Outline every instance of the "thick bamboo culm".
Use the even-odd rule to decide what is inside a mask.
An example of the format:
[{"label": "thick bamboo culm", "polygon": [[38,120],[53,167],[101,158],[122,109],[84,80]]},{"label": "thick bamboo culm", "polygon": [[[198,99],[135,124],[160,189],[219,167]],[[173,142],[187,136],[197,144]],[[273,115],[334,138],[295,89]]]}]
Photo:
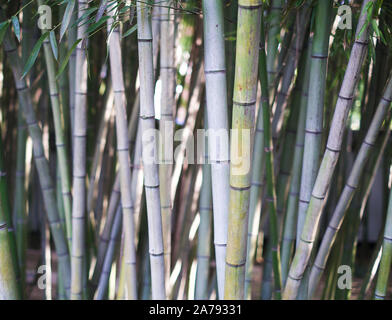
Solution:
[{"label": "thick bamboo culm", "polygon": [[170,146],[173,139],[174,131],[173,110],[175,110],[175,78],[176,74],[175,61],[175,37],[174,33],[175,29],[175,14],[172,8],[176,3],[171,0],[166,0],[161,3],[160,14],[160,66],[161,92],[161,104],[160,123],[159,123],[162,142],[160,145],[162,148],[159,170],[161,207],[164,236],[165,275],[165,281],[169,284],[171,265],[171,226],[172,208],[171,179],[173,167],[173,150]]},{"label": "thick bamboo culm", "polygon": [[151,274],[152,296],[153,299],[165,299],[166,296],[165,287],[164,256],[162,223],[158,166],[156,157],[157,153],[157,147],[153,131],[155,128],[155,119],[153,93],[154,93],[154,79],[153,62],[152,41],[151,20],[146,3],[137,2],[138,43],[139,61],[140,89],[140,122],[142,133],[142,155],[144,171],[144,182],[147,204],[148,226]]},{"label": "thick bamboo culm", "polygon": [[[213,210],[212,205],[211,166],[208,162],[209,158],[208,149],[208,135],[205,140],[205,163],[202,170],[202,183],[199,200],[199,205],[200,223],[198,233],[197,260],[197,266],[195,282],[195,300],[203,300],[208,299],[208,284],[211,253],[210,247],[212,231],[212,212]],[[208,121],[207,112],[204,112],[204,128],[208,130]],[[206,111],[206,107],[203,109]]]},{"label": "thick bamboo culm", "polygon": [[227,239],[227,232],[229,205],[229,157],[228,120],[227,101],[225,51],[223,15],[223,3],[221,0],[215,1],[207,1],[203,1],[204,22],[204,49],[206,89],[206,97],[209,137],[208,141],[209,155],[209,163],[211,163],[211,175],[213,206],[215,258],[216,262],[218,287],[218,296],[221,300],[224,296],[225,274],[225,263]]},{"label": "thick bamboo culm", "polygon": [[[86,159],[87,105],[87,42],[86,32],[88,25],[80,21],[77,28],[77,38],[81,40],[76,47],[75,80],[75,105],[74,118],[73,141],[73,192],[72,215],[72,248],[71,269],[72,273],[71,278],[71,299],[78,300],[83,298],[83,293],[87,279],[85,253],[86,255],[86,236],[85,232],[86,226]],[[81,18],[88,8],[88,2],[84,0],[78,0],[78,18]]]},{"label": "thick bamboo culm", "polygon": [[[389,278],[392,259],[392,197],[392,188],[389,197],[389,201],[385,226],[382,249],[382,254],[379,268],[378,273],[376,287],[374,295],[374,299],[379,300],[384,300],[386,296],[388,285],[388,280]],[[389,106],[391,102],[390,100]]]},{"label": "thick bamboo culm", "polygon": [[[259,49],[261,13],[262,3],[257,0],[244,0],[238,2],[237,36],[235,74],[233,101],[233,109],[232,130],[230,154],[230,191],[229,214],[226,258],[224,299],[244,299],[244,289],[248,220],[248,215],[251,181],[251,155],[254,125],[257,84],[257,72]],[[233,160],[235,154],[237,159]]]},{"label": "thick bamboo culm", "polygon": [[117,155],[118,154],[120,181],[121,201],[125,241],[123,255],[126,270],[125,274],[127,295],[128,299],[137,299],[136,280],[136,256],[134,238],[135,240],[135,222],[133,214],[134,206],[131,193],[132,189],[128,134],[128,124],[126,111],[126,107],[124,83],[122,67],[122,59],[120,41],[120,31],[118,27],[113,27],[113,17],[115,13],[113,9],[108,8],[107,13],[112,17],[108,21],[108,31],[110,32],[109,47],[109,52],[111,72],[111,77],[113,86],[116,116]]},{"label": "thick bamboo culm", "polygon": [[341,87],[329,133],[326,149],[322,159],[319,171],[312,191],[312,195],[308,207],[301,237],[296,249],[296,252],[289,273],[283,296],[284,299],[295,299],[297,295],[300,283],[309,260],[318,228],[319,222],[326,196],[332,177],[339,155],[343,138],[344,126],[350,109],[352,105],[354,92],[362,65],[367,46],[368,27],[363,28],[366,22],[367,12],[367,7],[368,2],[375,3],[371,0],[364,0],[356,32],[356,39],[352,48],[349,61]]},{"label": "thick bamboo culm", "polygon": [[297,245],[299,242],[299,238],[301,234],[305,218],[306,211],[310,200],[312,190],[317,173],[321,149],[321,141],[323,125],[323,120],[324,100],[326,81],[326,73],[328,54],[328,48],[333,1],[327,0],[316,3],[315,18],[318,22],[315,27],[311,51],[309,87],[308,105],[307,106],[304,145],[299,200],[298,206],[297,237]]}]

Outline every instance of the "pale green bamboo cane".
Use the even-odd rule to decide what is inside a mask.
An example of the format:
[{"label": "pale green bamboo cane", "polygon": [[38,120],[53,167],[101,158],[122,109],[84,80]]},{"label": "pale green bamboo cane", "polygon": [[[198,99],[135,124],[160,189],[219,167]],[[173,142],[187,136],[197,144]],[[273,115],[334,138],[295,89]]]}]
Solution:
[{"label": "pale green bamboo cane", "polygon": [[140,93],[140,122],[142,133],[142,155],[144,171],[144,181],[147,204],[148,226],[150,258],[151,271],[152,299],[165,299],[165,280],[162,224],[158,166],[156,160],[157,149],[156,142],[152,135],[155,128],[154,99],[154,80],[153,61],[152,42],[151,19],[148,12],[148,7],[146,3],[137,2],[138,47],[139,57]]},{"label": "pale green bamboo cane", "polygon": [[[22,64],[17,52],[17,48],[9,30],[7,30],[3,42],[4,50],[7,54],[13,72],[15,84],[17,89],[19,99],[19,103],[23,111],[23,114],[28,128],[29,134],[33,142],[34,161],[38,172],[44,203],[55,245],[59,263],[64,280],[65,287],[68,295],[69,290],[71,271],[67,242],[59,216],[57,208],[53,184],[50,174],[48,162],[45,157],[44,152],[44,148],[42,142],[42,132],[37,122],[28,85],[26,81],[22,76]],[[2,18],[4,13],[1,10]]]},{"label": "pale green bamboo cane", "polygon": [[318,169],[321,149],[321,143],[323,124],[324,100],[326,81],[326,74],[330,28],[333,1],[329,0],[317,2],[315,13],[315,20],[313,41],[311,51],[309,89],[308,103],[306,114],[305,137],[299,199],[298,208],[297,235],[297,246],[302,231],[306,212],[310,199]]},{"label": "pale green bamboo cane", "polygon": [[336,237],[349,206],[358,187],[366,164],[373,148],[381,126],[390,107],[392,100],[392,75],[391,75],[386,86],[383,94],[364,140],[358,153],[345,186],[334,211],[326,231],[324,235],[313,266],[311,270],[309,288],[309,293],[310,297],[314,294],[323,271],[325,268],[329,253]]},{"label": "pale green bamboo cane", "polygon": [[277,73],[277,58],[279,39],[280,29],[280,25],[283,8],[284,2],[283,0],[272,0],[270,8],[269,19],[270,19],[270,23],[268,31],[267,54],[267,63],[268,81],[270,87],[273,84]]},{"label": "pale green bamboo cane", "polygon": [[206,89],[206,100],[207,106],[208,128],[207,135],[209,135],[208,143],[209,153],[209,163],[211,163],[211,181],[212,185],[214,232],[215,258],[217,271],[218,287],[218,296],[221,300],[224,296],[225,274],[225,262],[227,239],[227,230],[229,206],[229,151],[228,130],[227,93],[224,34],[223,5],[223,0],[213,1],[203,0],[204,49]]},{"label": "pale green bamboo cane", "polygon": [[[46,67],[49,85],[49,92],[55,131],[57,158],[61,181],[61,191],[64,209],[67,234],[67,238],[69,243],[69,247],[71,248],[71,220],[72,202],[70,186],[70,176],[66,149],[66,145],[63,126],[64,127],[61,109],[59,90],[56,75],[55,64],[51,46],[48,37],[43,42]],[[43,0],[37,0],[38,6],[43,5]],[[50,30],[42,29],[42,33],[49,31]]]},{"label": "pale green bamboo cane", "polygon": [[[73,139],[74,127],[74,122],[75,116],[74,118],[75,106],[75,96],[76,62],[76,50],[73,50],[70,56],[69,61],[68,69],[69,89],[69,112],[70,120],[69,118],[70,126],[70,130],[71,138],[70,136],[71,146],[70,150],[73,152],[74,138]],[[78,10],[77,9],[78,4],[79,3],[75,2],[75,6],[70,20],[68,34],[67,43],[69,51],[77,40],[77,27],[75,24],[77,18],[77,14]]]},{"label": "pale green bamboo cane", "polygon": [[357,26],[356,39],[353,46],[343,82],[340,91],[331,125],[330,131],[326,148],[314,186],[311,199],[309,204],[303,229],[289,273],[283,297],[285,299],[295,299],[298,291],[299,285],[309,260],[318,228],[319,222],[326,196],[339,155],[347,116],[352,104],[355,89],[367,47],[368,28],[366,24],[368,3],[374,4],[374,0],[364,0],[359,21]]},{"label": "pale green bamboo cane", "polygon": [[[264,144],[263,108],[262,101],[268,101],[268,95],[266,96],[262,96],[259,106],[255,131],[254,146],[252,157],[252,171],[250,195],[249,206],[249,216],[247,242],[247,249],[245,283],[244,290],[246,299],[251,299],[252,279],[254,260],[257,244],[257,239],[259,232],[261,204],[259,199],[262,193],[264,182],[264,167],[265,163]],[[265,51],[264,42],[265,44],[264,35],[264,23],[261,24],[260,41],[260,50]],[[259,54],[259,61],[265,58],[265,54]]]},{"label": "pale green bamboo cane", "polygon": [[[72,251],[71,268],[72,272],[71,277],[71,299],[76,300],[82,299],[86,277],[85,271],[86,269],[86,236],[85,232],[86,224],[86,167],[87,113],[87,29],[88,25],[85,21],[80,21],[77,28],[77,38],[81,40],[76,47],[75,96],[74,127],[73,134],[73,186],[72,221]],[[78,19],[81,18],[89,6],[87,1],[83,0],[78,0]]]},{"label": "pale green bamboo cane", "polygon": [[11,213],[8,195],[7,183],[6,179],[7,175],[6,169],[4,163],[4,152],[2,139],[0,137],[0,230],[1,234],[0,237],[2,242],[4,242],[0,247],[0,254],[1,258],[0,267],[0,297],[7,299],[20,299],[22,296],[20,277],[17,252],[16,241],[12,222]]},{"label": "pale green bamboo cane", "polygon": [[90,171],[89,188],[87,194],[87,213],[90,214],[94,211],[94,201],[96,198],[96,186],[97,174],[98,168],[102,168],[103,155],[106,141],[107,134],[109,127],[109,121],[112,113],[114,101],[114,96],[113,87],[110,80],[107,89],[107,93],[105,101],[105,106],[101,116],[99,124],[98,131],[96,135],[96,141],[92,164],[91,165]]},{"label": "pale green bamboo cane", "polygon": [[108,10],[108,15],[112,17],[108,21],[108,31],[111,32],[109,40],[109,52],[112,82],[115,99],[116,117],[117,150],[119,165],[121,198],[123,215],[124,237],[125,244],[124,245],[123,259],[125,260],[126,276],[126,287],[128,299],[137,299],[136,280],[136,269],[135,234],[135,223],[133,213],[134,207],[132,199],[132,184],[130,162],[128,134],[128,124],[127,120],[126,107],[124,83],[122,67],[122,60],[120,40],[120,31],[118,27],[111,29],[114,21],[114,10]]},{"label": "pale green bamboo cane", "polygon": [[[23,117],[22,107],[18,107],[18,114],[17,149],[17,155],[15,171],[15,181],[13,205],[13,221],[15,229],[15,234],[18,253],[18,258],[22,284],[22,291],[25,282],[26,264],[27,234],[27,223],[26,180],[26,153],[27,131],[27,127]],[[22,40],[21,44],[22,48],[22,64],[26,63],[33,45],[32,40],[32,30],[31,26],[33,22],[32,16],[32,12],[28,6],[23,11],[22,36]],[[24,0],[23,5],[27,4],[28,0]]]},{"label": "pale green bamboo cane", "polygon": [[236,53],[235,76],[233,100],[233,112],[231,144],[230,179],[230,194],[228,232],[226,258],[224,299],[244,299],[244,288],[248,223],[248,216],[251,176],[251,155],[254,125],[258,70],[258,62],[260,34],[260,27],[262,8],[262,2],[258,0],[240,0],[238,4],[238,15]]},{"label": "pale green bamboo cane", "polygon": [[[107,210],[107,218],[102,232],[99,237],[97,260],[94,270],[91,283],[93,293],[98,285],[98,283],[104,261],[107,248],[114,219],[118,204],[120,200],[120,176],[118,171],[115,178],[112,189]],[[129,124],[128,136],[132,146],[135,143],[135,153],[133,163],[133,167],[131,187],[131,195],[133,198],[138,184],[141,167],[140,168],[141,148],[141,139],[140,128],[137,129],[137,137],[136,134],[136,130],[130,128],[138,127],[137,122],[139,117],[138,114],[139,105],[136,98],[136,100]],[[139,212],[140,202],[139,198],[134,198],[133,200],[135,212]],[[123,264],[121,264],[121,268],[123,268]],[[134,141],[136,138],[136,144]]]},{"label": "pale green bamboo cane", "polygon": [[[274,160],[272,136],[271,111],[269,106],[268,93],[268,76],[264,49],[260,50],[259,67],[259,75],[262,93],[262,101],[264,136],[264,147],[265,159],[267,188],[266,189],[266,197],[265,199],[268,204],[269,218],[269,240],[271,251],[273,275],[274,275],[274,299],[281,300],[281,268],[279,242],[279,231],[277,215],[276,190],[274,167]],[[264,23],[262,18],[261,24]]]},{"label": "pale green bamboo cane", "polygon": [[[198,232],[197,255],[197,266],[195,284],[195,300],[202,300],[207,299],[208,279],[209,274],[210,256],[211,231],[212,215],[212,197],[211,174],[211,166],[208,162],[208,150],[205,153],[206,164],[204,162],[202,176],[203,174],[199,203],[200,223]],[[207,115],[206,112],[204,116],[205,122],[205,129],[208,129],[208,124]],[[206,137],[206,142],[208,146],[208,137]]]},{"label": "pale green bamboo cane", "polygon": [[171,189],[171,178],[173,166],[173,153],[172,144],[174,132],[173,111],[175,108],[175,77],[176,73],[174,49],[175,43],[175,39],[174,35],[175,27],[174,12],[171,8],[175,2],[171,0],[166,0],[161,2],[162,6],[160,9],[160,56],[161,104],[160,123],[159,123],[162,142],[159,146],[163,149],[161,153],[162,157],[159,169],[161,207],[164,236],[165,275],[165,282],[169,283],[170,274],[171,250],[171,218],[172,212]]},{"label": "pale green bamboo cane", "polygon": [[304,144],[305,131],[306,111],[308,99],[308,95],[310,68],[310,63],[308,63],[311,52],[311,41],[309,41],[309,46],[304,54],[302,62],[300,64],[298,80],[298,86],[293,90],[296,90],[295,95],[298,99],[294,99],[293,103],[298,103],[300,108],[294,154],[294,159],[292,165],[292,174],[289,192],[282,237],[281,257],[282,261],[282,283],[285,284],[293,250],[293,243],[295,239],[299,191],[300,187],[300,181],[302,169],[302,163]]},{"label": "pale green bamboo cane", "polygon": [[[276,104],[272,122],[272,131],[274,142],[278,137],[283,124],[283,117],[291,91],[292,83],[303,48],[305,38],[310,20],[310,1],[305,1],[302,8],[299,10],[298,19],[302,22],[297,25],[294,38],[290,45],[287,60],[284,65],[282,79],[280,88],[276,96]],[[283,175],[284,181],[285,179],[287,184],[287,176]],[[291,135],[289,130],[286,135]],[[292,137],[293,141],[296,138]],[[278,208],[280,208],[278,202]]]},{"label": "pale green bamboo cane", "polygon": [[101,273],[100,276],[96,295],[95,300],[103,300],[107,292],[108,283],[114,257],[116,249],[120,239],[119,238],[121,234],[121,229],[123,216],[122,215],[121,205],[119,205],[116,211],[115,217],[113,223],[107,248]]},{"label": "pale green bamboo cane", "polygon": [[[389,197],[389,201],[385,226],[384,236],[382,250],[382,254],[378,274],[374,299],[379,300],[384,300],[387,294],[388,282],[391,267],[392,257],[392,188]],[[386,130],[390,130],[389,128]]]},{"label": "pale green bamboo cane", "polygon": [[[14,267],[13,266],[13,261],[11,253],[11,246],[9,240],[9,233],[7,224],[2,216],[1,218],[0,225],[0,300],[15,300],[20,298],[20,294],[19,291]],[[0,213],[3,217],[3,212],[2,203],[0,203]]]}]

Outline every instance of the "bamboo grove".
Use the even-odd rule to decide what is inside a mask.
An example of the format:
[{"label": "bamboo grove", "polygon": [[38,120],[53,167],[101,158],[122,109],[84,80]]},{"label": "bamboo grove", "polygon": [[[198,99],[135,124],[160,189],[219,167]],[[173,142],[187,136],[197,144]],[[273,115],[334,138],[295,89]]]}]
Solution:
[{"label": "bamboo grove", "polygon": [[392,2],[388,0],[81,0],[3,0],[0,9],[0,299],[155,299],[263,299],[391,299],[392,229],[392,159],[391,136],[392,70]]}]

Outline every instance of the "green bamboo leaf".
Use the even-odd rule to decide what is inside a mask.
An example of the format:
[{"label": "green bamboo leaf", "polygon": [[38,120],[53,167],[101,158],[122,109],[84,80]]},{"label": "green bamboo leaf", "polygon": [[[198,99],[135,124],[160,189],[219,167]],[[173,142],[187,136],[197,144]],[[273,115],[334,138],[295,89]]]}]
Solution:
[{"label": "green bamboo leaf", "polygon": [[43,33],[37,42],[34,46],[32,51],[29,57],[23,70],[23,73],[22,78],[24,78],[34,64],[39,53],[41,47],[44,41],[47,37],[49,34],[49,32],[44,32],[46,33]]},{"label": "green bamboo leaf", "polygon": [[377,37],[381,38],[381,32],[378,26],[376,19],[372,19],[371,21],[372,27],[377,36]]},{"label": "green bamboo leaf", "polygon": [[136,29],[137,31],[137,25],[135,25],[132,27],[123,34],[122,38],[124,38],[128,36],[134,32]]},{"label": "green bamboo leaf", "polygon": [[93,24],[87,29],[87,33],[89,34],[95,31],[96,30],[109,19],[109,16],[106,16],[102,18],[97,22]]},{"label": "green bamboo leaf", "polygon": [[12,16],[11,18],[14,29],[15,34],[19,42],[20,42],[20,26],[18,18],[16,16]]},{"label": "green bamboo leaf", "polygon": [[56,76],[57,79],[60,75],[61,75],[65,68],[73,51],[74,51],[76,47],[82,39],[78,39],[73,45],[67,53],[67,54],[64,59],[61,63],[59,70]]},{"label": "green bamboo leaf", "polygon": [[1,23],[0,24],[0,44],[2,43],[4,36],[7,30],[8,26],[10,22],[9,21],[5,21]]},{"label": "green bamboo leaf", "polygon": [[69,25],[73,12],[75,5],[75,0],[69,0],[67,6],[65,10],[64,16],[61,24],[60,35],[60,43],[64,35]]},{"label": "green bamboo leaf", "polygon": [[55,33],[52,29],[49,34],[50,43],[52,50],[54,56],[57,61],[58,59],[58,48]]}]

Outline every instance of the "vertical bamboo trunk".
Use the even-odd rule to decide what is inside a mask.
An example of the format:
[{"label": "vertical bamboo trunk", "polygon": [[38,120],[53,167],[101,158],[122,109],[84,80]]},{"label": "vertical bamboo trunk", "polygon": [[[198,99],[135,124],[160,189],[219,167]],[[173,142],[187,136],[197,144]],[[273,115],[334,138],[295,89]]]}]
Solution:
[{"label": "vertical bamboo trunk", "polygon": [[[49,90],[55,133],[57,157],[61,181],[61,192],[64,209],[66,226],[65,226],[68,242],[71,243],[70,237],[71,233],[71,219],[72,203],[70,187],[70,176],[66,148],[64,132],[64,126],[60,101],[60,95],[56,76],[55,63],[48,37],[43,42],[46,67],[49,86]],[[42,5],[44,0],[38,0],[38,5]],[[41,32],[50,31],[44,29]]]},{"label": "vertical bamboo trunk", "polygon": [[[269,219],[269,228],[270,232],[269,239],[271,251],[274,280],[274,295],[275,299],[280,300],[281,298],[281,267],[280,260],[279,237],[279,230],[277,216],[277,208],[275,182],[273,145],[272,138],[271,112],[267,98],[268,94],[268,86],[267,69],[265,55],[265,51],[260,49],[260,55],[264,57],[259,60],[259,75],[263,97],[265,97],[262,101],[263,122],[264,132],[264,145],[265,159],[267,187],[266,190],[266,202],[268,203]],[[263,20],[261,22],[263,25]]]},{"label": "vertical bamboo trunk", "polygon": [[119,28],[112,29],[114,12],[114,9],[110,9],[107,14],[112,17],[108,21],[108,31],[113,30],[110,36],[109,43],[109,52],[113,89],[115,97],[116,119],[117,147],[117,151],[120,168],[120,183],[122,210],[125,241],[124,246],[123,259],[125,260],[126,276],[126,286],[128,299],[137,299],[136,280],[136,270],[135,235],[135,223],[133,213],[134,208],[131,194],[132,188],[129,148],[128,131],[123,73],[122,68],[122,61],[120,41],[120,32]]},{"label": "vertical bamboo trunk", "polygon": [[389,199],[389,203],[387,213],[382,250],[382,254],[379,268],[378,275],[374,297],[377,300],[384,300],[386,296],[388,286],[388,282],[390,271],[392,259],[392,190],[391,188]]},{"label": "vertical bamboo trunk", "polygon": [[[23,117],[22,107],[18,107],[18,114],[17,149],[17,155],[15,171],[15,180],[13,206],[13,218],[18,255],[19,266],[21,275],[22,289],[24,288],[26,268],[27,231],[26,179],[26,153],[27,131],[27,127]],[[23,11],[22,38],[21,47],[22,45],[22,62],[24,66],[32,49],[32,30],[31,26],[33,22],[31,9],[27,7]],[[25,5],[29,0],[26,0],[22,3]]]},{"label": "vertical bamboo trunk", "polygon": [[[75,106],[75,90],[76,68],[76,50],[73,50],[70,56],[69,61],[68,71],[69,85],[69,114],[70,118],[69,120],[70,126],[70,130],[71,138],[70,136],[71,146],[70,150],[73,152],[73,146],[74,142],[73,138],[74,128],[74,122],[75,116],[74,118]],[[77,2],[75,5],[70,21],[67,41],[68,49],[71,49],[74,44],[77,40],[77,27],[75,23],[77,19]]]},{"label": "vertical bamboo trunk", "polygon": [[[264,147],[264,136],[263,111],[264,107],[270,107],[265,103],[269,100],[267,88],[267,92],[262,91],[257,118],[252,159],[252,170],[250,194],[249,207],[248,232],[247,239],[247,248],[245,284],[244,289],[246,299],[251,299],[252,279],[252,275],[257,242],[257,237],[259,232],[261,209],[262,205],[259,199],[262,194],[263,186],[265,158]],[[265,54],[264,23],[261,23],[260,42],[259,64],[265,65],[266,54]]]},{"label": "vertical bamboo trunk", "polygon": [[[86,237],[85,233],[86,227],[86,151],[87,129],[87,33],[87,25],[86,21],[80,21],[77,28],[77,38],[82,39],[76,47],[75,96],[74,127],[73,136],[73,187],[72,220],[72,264],[71,268],[72,272],[71,279],[71,299],[75,300],[82,299],[85,282],[86,258]],[[88,8],[88,2],[84,0],[78,0],[78,18],[82,17],[84,13]]]},{"label": "vertical bamboo trunk", "polygon": [[[296,91],[293,103],[298,103],[300,108],[295,146],[294,156],[292,164],[292,174],[288,198],[287,208],[285,212],[285,218],[282,239],[282,246],[281,250],[282,258],[282,283],[285,284],[287,277],[293,250],[293,245],[295,238],[297,223],[297,214],[300,183],[302,168],[302,164],[304,144],[305,130],[306,113],[308,98],[308,93],[310,69],[310,64],[308,63],[311,52],[311,45],[303,55],[299,70],[298,85],[294,90]],[[312,44],[310,40],[308,44]]]},{"label": "vertical bamboo trunk", "polygon": [[229,203],[229,152],[228,131],[226,75],[223,12],[223,3],[221,0],[213,1],[203,0],[204,24],[204,46],[206,89],[206,96],[209,138],[208,143],[210,161],[211,165],[212,193],[213,199],[214,239],[218,286],[218,297],[222,299],[224,295],[225,271],[225,262],[227,239],[227,230]]},{"label": "vertical bamboo trunk", "polygon": [[[200,222],[198,234],[197,255],[197,268],[195,282],[195,300],[203,300],[208,298],[208,280],[209,276],[210,254],[212,211],[212,197],[211,174],[211,167],[208,162],[208,151],[206,151],[205,157],[206,161],[203,166],[202,177],[202,184],[200,194],[199,204]],[[205,119],[204,128],[208,130],[208,124],[207,115],[205,112],[204,119]],[[208,137],[206,137],[207,146],[208,144]]]},{"label": "vertical bamboo trunk", "polygon": [[320,248],[317,254],[316,259],[312,268],[309,286],[309,295],[312,296],[315,291],[322,274],[322,272],[325,268],[328,256],[335,239],[349,206],[358,187],[366,164],[373,148],[381,126],[384,121],[392,100],[392,75],[391,75],[370,126],[353,165],[345,186],[333,214],[321,243]]},{"label": "vertical bamboo trunk", "polygon": [[310,63],[309,95],[306,116],[305,134],[302,169],[298,210],[297,235],[297,245],[301,234],[306,212],[311,195],[311,193],[317,173],[321,149],[321,141],[323,124],[324,98],[326,82],[326,74],[330,28],[330,23],[333,4],[331,0],[327,0],[317,2],[315,13],[316,20],[312,46],[312,51]]},{"label": "vertical bamboo trunk", "polygon": [[367,47],[368,27],[365,25],[368,13],[367,8],[368,3],[374,4],[374,0],[364,0],[362,6],[361,15],[357,25],[356,38],[351,52],[350,57],[338,98],[329,134],[326,148],[314,186],[309,204],[303,229],[289,273],[283,297],[286,299],[295,299],[297,295],[299,286],[310,257],[317,231],[319,222],[323,207],[333,174],[340,152],[346,120],[353,101],[353,96]]},{"label": "vertical bamboo trunk", "polygon": [[174,12],[171,8],[174,4],[172,0],[164,0],[160,9],[160,65],[161,91],[161,104],[160,125],[162,156],[161,163],[159,167],[160,191],[163,230],[164,234],[165,277],[165,282],[169,283],[170,274],[171,250],[171,214],[172,210],[171,195],[171,182],[173,155],[172,143],[173,139],[173,111],[175,108],[175,78],[176,70],[174,58],[174,50],[175,40],[174,33],[175,29]]},{"label": "vertical bamboo trunk", "polygon": [[28,131],[33,143],[34,160],[37,169],[45,207],[48,218],[49,225],[53,236],[59,263],[63,277],[64,283],[67,293],[69,293],[70,279],[71,274],[68,248],[65,235],[61,224],[57,208],[53,184],[49,169],[49,165],[44,153],[44,149],[42,141],[42,132],[37,122],[28,85],[26,81],[22,76],[23,75],[21,61],[18,55],[17,48],[9,30],[7,30],[3,42],[4,50],[7,54],[13,73],[15,84],[18,94],[19,104],[22,109],[23,113],[28,129]]},{"label": "vertical bamboo trunk", "polygon": [[152,43],[151,20],[149,13],[148,7],[146,3],[137,2],[138,43],[139,61],[140,89],[140,121],[142,133],[142,155],[144,170],[144,181],[147,204],[148,226],[150,258],[152,293],[152,299],[165,299],[165,284],[164,261],[162,223],[159,184],[159,179],[158,166],[156,161],[157,149],[156,142],[154,138],[155,132],[154,95],[154,81],[153,60]]},{"label": "vertical bamboo trunk", "polygon": [[236,53],[235,76],[233,100],[233,111],[231,144],[230,179],[230,191],[228,233],[226,257],[224,299],[244,299],[244,289],[246,254],[250,187],[250,172],[252,143],[254,124],[257,84],[257,72],[260,35],[260,27],[262,7],[262,2],[258,0],[244,0],[238,2],[238,15]]},{"label": "vertical bamboo trunk", "polygon": [[4,152],[2,139],[0,137],[0,244],[0,298],[6,300],[11,300],[20,299],[21,297],[19,273],[19,269],[17,255],[15,237],[12,222],[6,182],[7,173],[4,164]]},{"label": "vertical bamboo trunk", "polygon": [[281,17],[283,9],[284,0],[272,0],[271,4],[269,17],[270,21],[268,32],[267,55],[267,62],[268,82],[270,86],[273,84],[277,73],[277,57],[279,40]]}]

